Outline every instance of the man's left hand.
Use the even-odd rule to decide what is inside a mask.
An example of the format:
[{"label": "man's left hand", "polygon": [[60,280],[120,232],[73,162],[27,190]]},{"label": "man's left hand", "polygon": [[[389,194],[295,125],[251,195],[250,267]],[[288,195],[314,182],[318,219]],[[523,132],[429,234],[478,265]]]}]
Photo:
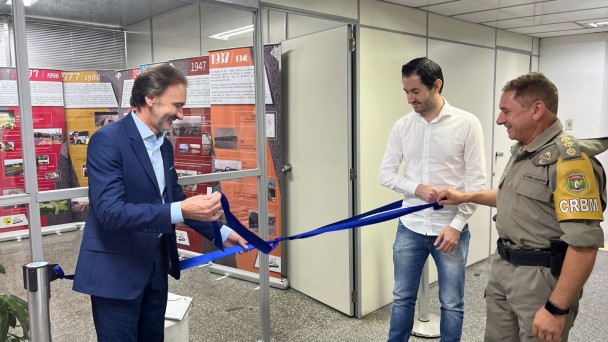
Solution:
[{"label": "man's left hand", "polygon": [[565,324],[565,315],[554,315],[550,313],[542,306],[536,313],[533,321],[532,328],[532,332],[535,337],[542,341],[553,342],[557,342],[561,341],[561,334]]},{"label": "man's left hand", "polygon": [[239,245],[246,250],[245,251],[246,253],[248,248],[247,245],[247,241],[243,238],[237,233],[233,230],[234,231],[231,231],[226,239],[223,243],[224,247],[226,247],[226,248],[238,245]]},{"label": "man's left hand", "polygon": [[445,227],[438,236],[433,245],[440,251],[445,253],[449,253],[455,249],[459,242],[460,235],[460,231],[450,226]]}]

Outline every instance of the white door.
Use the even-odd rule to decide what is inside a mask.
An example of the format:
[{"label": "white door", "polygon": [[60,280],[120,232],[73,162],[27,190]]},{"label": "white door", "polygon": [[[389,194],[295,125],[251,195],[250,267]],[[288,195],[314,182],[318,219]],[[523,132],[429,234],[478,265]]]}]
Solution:
[{"label": "white door", "polygon": [[[503,86],[510,80],[529,72],[530,68],[530,56],[513,52],[497,50],[496,71],[496,100],[494,120],[495,122],[500,112],[498,109]],[[510,148],[516,141],[510,140],[504,127],[495,125],[494,130],[494,146],[492,158],[492,189],[497,189],[502,175],[510,156]],[[496,248],[496,241],[498,237],[495,226],[495,222],[492,220],[492,226],[490,246],[490,253],[494,252]],[[492,207],[492,218],[496,213],[496,209]]]},{"label": "white door", "polygon": [[[345,26],[281,42],[282,44],[282,67],[284,98],[284,126],[285,162],[291,165],[292,170],[286,174],[285,203],[286,229],[288,236],[303,232],[352,216],[351,183],[349,179],[349,170],[351,166],[351,53],[349,49],[350,26]],[[353,253],[352,232],[347,230],[324,234],[307,239],[291,241],[286,245],[287,275],[291,287],[348,315],[354,315],[354,306],[350,299],[353,286]]]}]

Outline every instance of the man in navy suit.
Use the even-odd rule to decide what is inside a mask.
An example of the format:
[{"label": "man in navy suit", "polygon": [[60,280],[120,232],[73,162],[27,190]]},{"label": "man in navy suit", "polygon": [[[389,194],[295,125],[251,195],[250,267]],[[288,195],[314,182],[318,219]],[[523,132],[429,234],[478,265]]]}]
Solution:
[{"label": "man in navy suit", "polygon": [[[130,103],[135,110],[121,120],[104,126],[93,135],[88,143],[87,162],[90,206],[76,269],[73,289],[91,296],[94,323],[99,341],[163,341],[165,313],[168,289],[168,273],[178,280],[180,275],[174,224],[184,223],[212,241],[214,236],[211,221],[217,221],[222,214],[219,194],[186,197],[177,181],[178,177],[174,167],[173,145],[165,136],[167,131],[171,131],[174,120],[183,118],[183,107],[186,102],[187,79],[179,71],[168,65],[156,65],[142,72],[134,81]],[[222,239],[225,246],[240,245],[246,248],[246,240],[225,226],[222,230]]]}]

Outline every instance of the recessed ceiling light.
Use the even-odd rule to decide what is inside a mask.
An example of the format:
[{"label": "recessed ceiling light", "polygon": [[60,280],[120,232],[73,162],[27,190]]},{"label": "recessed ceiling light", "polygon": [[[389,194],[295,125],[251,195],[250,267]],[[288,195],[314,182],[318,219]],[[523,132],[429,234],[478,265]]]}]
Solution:
[{"label": "recessed ceiling light", "polygon": [[[24,5],[25,7],[29,7],[30,6],[36,2],[38,1],[36,0],[23,0]],[[12,5],[12,0],[8,0],[4,3],[7,5]]]},{"label": "recessed ceiling light", "polygon": [[255,29],[253,24],[249,25],[235,29],[219,33],[209,36],[209,38],[224,40],[227,40],[234,36],[246,33],[251,32]]},{"label": "recessed ceiling light", "polygon": [[591,22],[587,23],[590,27],[596,28],[606,26],[608,25],[608,21],[604,21],[606,22],[599,22],[595,23]]}]

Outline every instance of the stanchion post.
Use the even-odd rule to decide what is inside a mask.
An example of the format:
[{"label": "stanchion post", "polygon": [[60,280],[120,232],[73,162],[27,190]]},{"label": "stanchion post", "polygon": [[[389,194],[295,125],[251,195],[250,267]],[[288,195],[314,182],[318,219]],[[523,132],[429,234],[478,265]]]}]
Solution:
[{"label": "stanchion post", "polygon": [[429,301],[429,260],[427,259],[423,269],[417,298],[418,314],[414,322],[412,333],[411,335],[428,338],[435,338],[440,337],[440,320],[439,316],[430,313]]},{"label": "stanchion post", "polygon": [[27,297],[29,305],[29,316],[31,341],[40,342],[51,342],[51,333],[49,307],[50,293],[50,288],[49,263],[43,261],[39,262],[34,262],[23,266],[24,286],[27,291]]}]

